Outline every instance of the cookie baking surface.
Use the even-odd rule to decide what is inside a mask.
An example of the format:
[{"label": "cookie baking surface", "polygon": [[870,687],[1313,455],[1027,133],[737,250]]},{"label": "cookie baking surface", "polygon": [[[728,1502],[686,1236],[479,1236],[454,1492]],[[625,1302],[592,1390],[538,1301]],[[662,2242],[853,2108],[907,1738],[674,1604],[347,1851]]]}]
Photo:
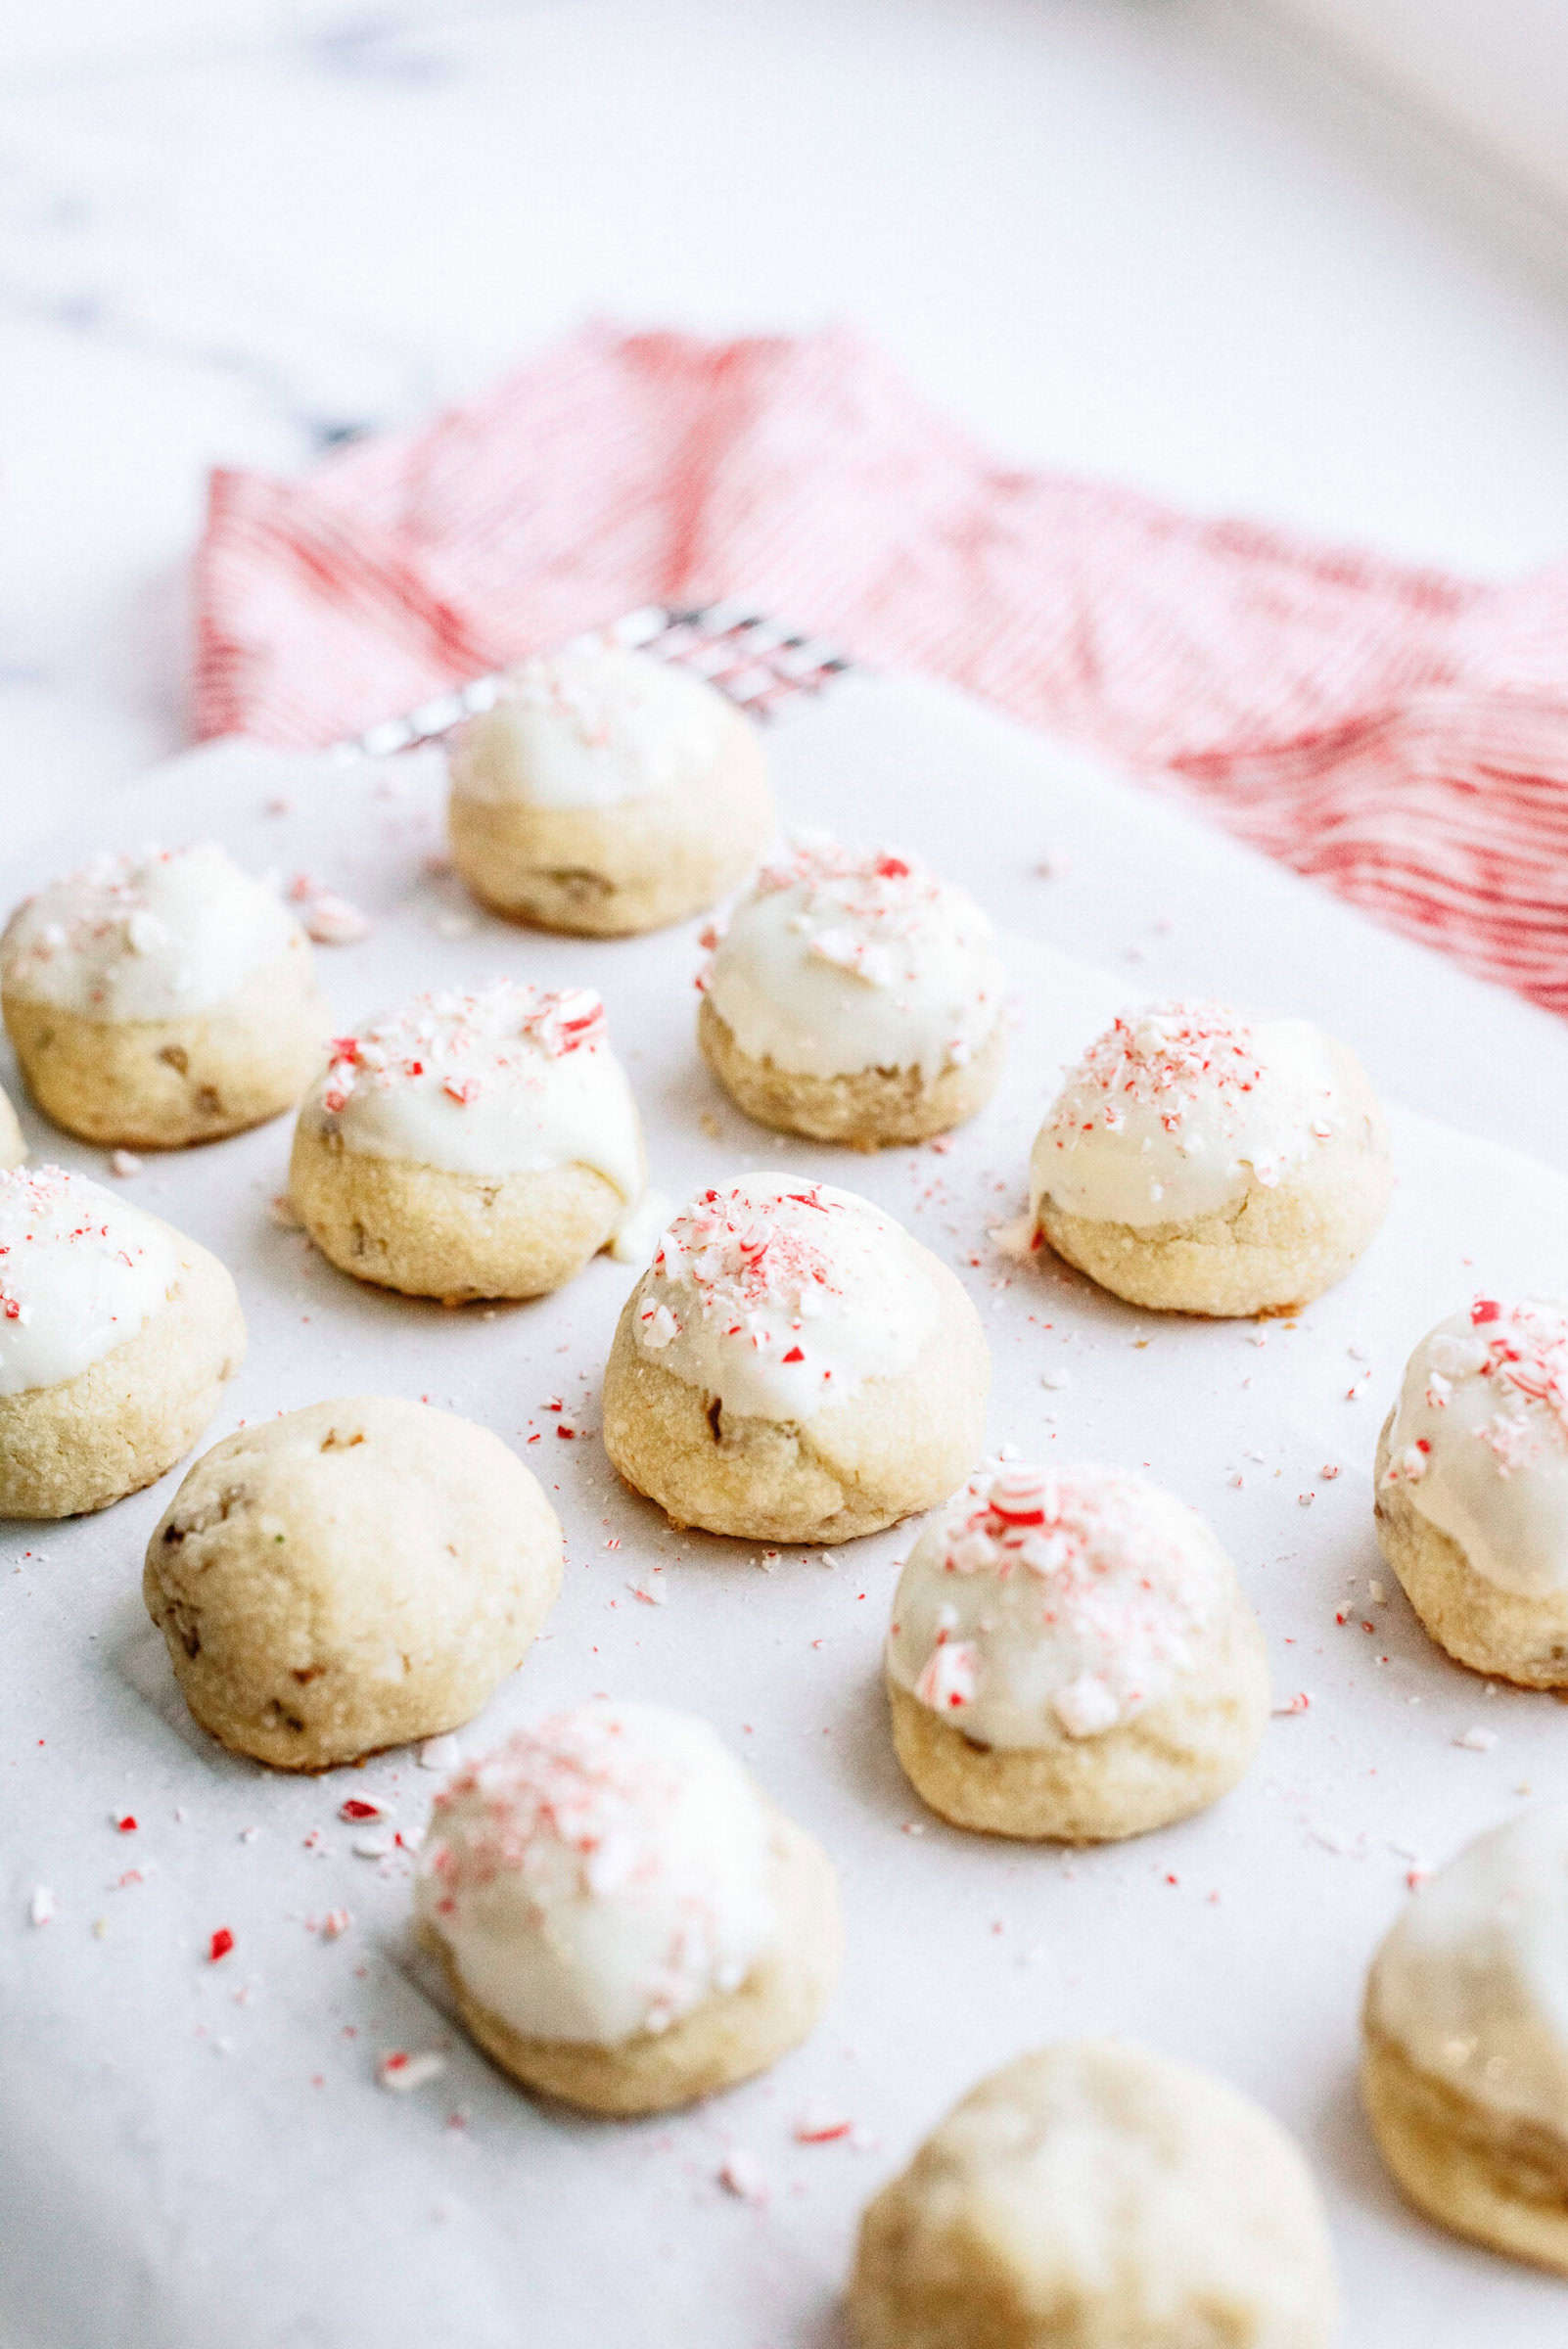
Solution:
[{"label": "cookie baking surface", "polygon": [[[87,1522],[10,1530],[0,1679],[0,1991],[11,2018],[0,2105],[7,2289],[44,2337],[109,2338],[133,2283],[160,2340],[257,2348],[311,2322],[335,2349],[517,2349],[523,2307],[539,2338],[650,2349],[842,2349],[837,2312],[859,2211],[976,2080],[1049,2037],[1118,2033],[1225,2079],[1294,2133],[1324,2190],[1344,2282],[1346,2349],[1557,2344],[1565,2287],[1445,2237],[1406,2210],[1357,2108],[1358,2008],[1367,1963],[1419,1873],[1559,1779],[1564,1718],[1550,1697],[1487,1686],[1434,1648],[1378,1554],[1370,1514],[1372,1450],[1412,1347],[1476,1294],[1568,1294],[1568,1184],[1535,1165],[1394,1110],[1400,1187],[1389,1221],[1346,1281],[1293,1321],[1204,1324],[1127,1309],[1048,1256],[1024,1262],[988,1236],[1024,1217],[1030,1143],[1065,1065],[1125,1006],[1183,990],[1313,1018],[1358,1046],[1340,999],[1268,1001],[1195,938],[1222,916],[1219,887],[1180,918],[1156,985],[1123,950],[1150,948],[1148,918],[1107,911],[1106,879],[1130,858],[1061,757],[945,696],[853,683],[768,738],[789,820],[842,824],[847,778],[864,778],[856,835],[905,839],[992,914],[1020,1010],[995,1102],[942,1145],[864,1156],[757,1131],[704,1071],[692,1038],[700,924],[607,945],[516,931],[424,865],[440,841],[440,789],[430,762],[287,782],[283,816],[252,760],[229,785],[210,763],[123,796],[123,838],[219,838],[246,869],[310,870],[371,917],[366,942],[318,957],[335,1017],[495,976],[598,989],[647,1128],[650,1180],[670,1202],[762,1163],[865,1194],[957,1272],[981,1311],[994,1365],[990,1441],[1144,1472],[1210,1520],[1267,1632],[1277,1706],[1253,1769],[1214,1812],[1120,1847],[1082,1852],[1019,1846],[948,1829],[912,1795],[893,1755],[880,1647],[910,1527],[821,1554],[681,1536],[614,1478],[599,1443],[598,1386],[613,1328],[641,1267],[597,1258],[569,1289],[530,1305],[448,1311],[346,1282],[271,1211],[287,1174],[287,1124],[142,1166],[123,1194],[211,1249],[238,1277],[253,1346],[203,1445],[252,1418],[367,1390],[419,1398],[493,1428],[536,1474],[568,1536],[564,1592],[525,1666],[449,1748],[286,1782],[217,1748],[190,1720],[139,1593],[140,1556],[179,1475]],[[848,1932],[843,1986],[810,2039],[764,2077],[686,2115],[609,2128],[533,2104],[471,2047],[410,1927],[413,1840],[444,1773],[537,1717],[605,1692],[696,1712],[837,1865]],[[106,1156],[23,1112],[30,1150],[115,1184]],[[80,856],[48,841],[4,876],[6,900]],[[1102,969],[1068,962],[1046,945],[1058,923],[1101,935]],[[1221,849],[1233,889],[1295,887]],[[957,771],[994,783],[945,810],[937,785]],[[1034,869],[1066,834],[1080,844],[1065,876]],[[1398,1067],[1370,1070],[1397,1102]]]}]

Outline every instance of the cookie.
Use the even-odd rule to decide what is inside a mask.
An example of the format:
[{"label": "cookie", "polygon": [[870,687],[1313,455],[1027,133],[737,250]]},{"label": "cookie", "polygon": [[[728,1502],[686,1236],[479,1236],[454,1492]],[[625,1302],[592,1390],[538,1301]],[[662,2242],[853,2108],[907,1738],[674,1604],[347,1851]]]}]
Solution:
[{"label": "cookie", "polygon": [[1210,2075],[1114,2041],[1063,2042],[1018,2058],[981,2083],[954,2109],[863,2214],[849,2299],[857,2349],[1327,2349],[1337,2323],[1337,2284],[1324,2216],[1309,2168],[1291,2138],[1267,2113]]},{"label": "cookie", "polygon": [[220,1262],[184,1235],[80,1175],[46,1166],[0,1173],[0,1517],[57,1518],[98,1510],[154,1482],[190,1449],[211,1416],[224,1385],[244,1359],[245,1327],[233,1281]]},{"label": "cookie", "polygon": [[217,1138],[270,1119],[296,1103],[316,1067],[328,1026],[305,935],[272,889],[243,873],[217,845],[106,857],[23,902],[0,937],[0,1004],[23,1076],[40,1108],[59,1125],[93,1143],[164,1149]]},{"label": "cookie", "polygon": [[1458,2234],[1568,2277],[1568,1804],[1539,1807],[1474,1840],[1409,1899],[1372,1963],[1363,2009],[1362,2097],[1377,2143],[1396,2181],[1416,2208]]},{"label": "cookie", "polygon": [[943,1498],[980,1449],[991,1370],[978,1314],[955,1276],[879,1209],[853,1193],[780,1174],[755,1174],[699,1195],[669,1228],[620,1318],[605,1376],[603,1437],[620,1475],[681,1525],[766,1542],[835,1542],[875,1531]]},{"label": "cookie", "polygon": [[1031,1211],[1037,1233],[1106,1290],[1139,1307],[1219,1316],[1283,1313],[1304,1305],[1344,1276],[1380,1227],[1392,1193],[1393,1174],[1384,1120],[1364,1074],[1349,1050],[1303,1021],[1252,1022],[1223,1005],[1168,1005],[1123,1016],[1092,1044],[1069,1076],[1036,1139],[1031,1164]]},{"label": "cookie", "polygon": [[602,1002],[587,989],[552,991],[504,980],[480,991],[428,993],[340,1040],[300,1109],[291,1159],[290,1195],[296,1213],[325,1256],[355,1278],[420,1296],[526,1298],[558,1288],[613,1238],[643,1194],[644,1159],[639,1118],[623,1071],[610,1048]]},{"label": "cookie", "polygon": [[1375,1517],[1381,1549],[1432,1637],[1458,1661],[1484,1674],[1538,1687],[1568,1687],[1568,1310],[1558,1304],[1480,1298],[1427,1334],[1410,1358],[1397,1404],[1381,1433],[1375,1476]]},{"label": "cookie", "polygon": [[1205,1809],[1238,1781],[1255,1754],[1268,1715],[1269,1687],[1264,1637],[1224,1551],[1200,1516],[1147,1481],[1120,1470],[991,1462],[921,1531],[897,1587],[885,1665],[896,1749],[911,1783],[933,1810],[959,1825],[1007,1836],[1087,1843],[1138,1834]]},{"label": "cookie", "polygon": [[995,1089],[1004,1056],[1004,976],[988,920],[968,895],[899,853],[848,850],[822,834],[799,837],[786,857],[764,867],[733,909],[702,977],[698,1034],[705,1059],[738,1105],[764,1126],[865,1149],[913,1142],[949,1129],[976,1114]]},{"label": "cookie", "polygon": [[498,1436],[454,1415],[401,1399],[364,1398],[318,1404],[238,1431],[208,1451],[186,1477],[148,1544],[143,1587],[148,1611],[164,1635],[175,1677],[197,1722],[226,1746],[281,1769],[316,1771],[451,1729],[473,1718],[525,1657],[561,1588],[562,1531],[537,1483]]},{"label": "cookie", "polygon": [[449,833],[454,863],[474,895],[500,914],[551,930],[617,936],[663,927],[705,909],[739,884],[760,858],[773,831],[773,804],[758,730],[729,701],[691,671],[594,637],[515,668],[494,708],[465,724],[450,753]]},{"label": "cookie", "polygon": [[838,1978],[841,1938],[835,1874],[819,1845],[769,1804],[705,1722],[658,1706],[597,1701],[520,1732],[496,1752],[462,1772],[438,1796],[420,1858],[416,1899],[422,1929],[440,1954],[466,2028],[492,2058],[528,2089],[597,2113],[632,2116],[688,2103],[765,2069],[810,2032]]}]

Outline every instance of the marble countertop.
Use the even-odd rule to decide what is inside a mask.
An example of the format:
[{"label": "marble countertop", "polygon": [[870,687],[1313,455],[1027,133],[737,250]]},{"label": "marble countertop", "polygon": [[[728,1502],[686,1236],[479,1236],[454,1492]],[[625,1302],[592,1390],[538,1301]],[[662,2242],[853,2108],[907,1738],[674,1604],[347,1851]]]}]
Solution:
[{"label": "marble countertop", "polygon": [[1332,79],[1267,6],[1224,0],[525,0],[490,8],[426,0],[79,0],[66,13],[0,0],[0,717],[9,828],[77,806],[85,845],[103,833],[102,791],[184,738],[185,566],[212,462],[294,470],[347,434],[419,416],[590,313],[717,332],[849,317],[882,339],[917,384],[1016,458],[1126,478],[1201,508],[1275,518],[1424,558],[1504,575],[1560,553],[1568,505],[1568,262],[1547,226],[1379,102]]}]

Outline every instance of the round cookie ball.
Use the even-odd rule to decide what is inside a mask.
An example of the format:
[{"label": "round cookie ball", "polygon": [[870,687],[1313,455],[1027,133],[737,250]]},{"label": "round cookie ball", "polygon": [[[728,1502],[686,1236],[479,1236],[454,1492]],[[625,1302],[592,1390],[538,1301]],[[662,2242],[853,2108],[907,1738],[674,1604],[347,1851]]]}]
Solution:
[{"label": "round cookie ball", "polygon": [[464,725],[451,750],[449,829],[454,864],[476,897],[503,915],[552,930],[617,936],[659,928],[700,912],[739,884],[761,856],[773,830],[773,806],[758,729],[726,698],[691,671],[599,638],[585,638],[513,670],[495,707]]},{"label": "round cookie ball", "polygon": [[0,1171],[21,1165],[26,1155],[26,1147],[14,1106],[6,1094],[0,1090]]},{"label": "round cookie ball", "polygon": [[956,1824],[1002,1835],[1080,1842],[1119,1839],[1164,1825],[1210,1805],[1238,1781],[1255,1754],[1269,1711],[1266,1643],[1225,1553],[1198,1514],[1145,1480],[1112,1468],[1036,1468],[1012,1462],[988,1464],[923,1530],[899,1577],[885,1658],[896,1749],[912,1785],[934,1810]]},{"label": "round cookie ball", "polygon": [[991,1367],[979,1316],[957,1278],[879,1209],[850,1192],[778,1174],[756,1174],[699,1195],[669,1228],[620,1318],[605,1376],[603,1435],[608,1454],[623,1478],[661,1506],[675,1525],[768,1542],[834,1542],[876,1531],[940,1499],[980,1449]]},{"label": "round cookie ball", "polygon": [[1380,2150],[1397,2182],[1417,2209],[1457,2234],[1568,2277],[1568,1804],[1543,1805],[1472,1841],[1409,1900],[1372,1963],[1363,2009],[1362,2098]]},{"label": "round cookie ball", "polygon": [[221,1137],[269,1119],[297,1102],[317,1064],[329,1022],[315,984],[309,942],[272,889],[243,873],[220,847],[208,845],[106,857],[23,902],[0,939],[0,1004],[21,1067],[37,1103],[56,1123],[90,1142],[163,1149]]},{"label": "round cookie ball", "polygon": [[688,2103],[764,2070],[811,2031],[840,1970],[841,1933],[835,1872],[820,1846],[768,1803],[706,1722],[657,1706],[597,1701],[520,1732],[492,1755],[460,1773],[439,1795],[420,1857],[416,1898],[421,1928],[440,1954],[466,2028],[492,2058],[528,2089],[597,2113],[633,2116]]},{"label": "round cookie ball", "polygon": [[558,1288],[612,1240],[644,1192],[641,1127],[625,1074],[610,1049],[601,998],[589,990],[549,990],[502,981],[475,993],[454,990],[418,996],[400,1010],[334,1042],[332,1058],[300,1108],[290,1163],[290,1201],[310,1236],[336,1266],[359,1279],[416,1296],[527,1298]]},{"label": "round cookie ball", "polygon": [[741,1108],[764,1126],[866,1149],[916,1141],[946,1130],[975,1115],[995,1090],[1004,1055],[1004,976],[988,920],[968,895],[898,853],[851,851],[821,834],[797,838],[787,858],[764,867],[732,911],[700,982],[699,1043],[712,1070]]},{"label": "round cookie ball", "polygon": [[1429,1633],[1456,1660],[1486,1675],[1539,1687],[1568,1686],[1568,1310],[1558,1304],[1481,1298],[1432,1330],[1411,1355],[1398,1402],[1381,1433],[1375,1476],[1375,1515],[1380,1547]]},{"label": "round cookie ball", "polygon": [[148,1546],[143,1589],[148,1611],[164,1635],[176,1679],[196,1720],[226,1746],[282,1769],[317,1771],[451,1729],[474,1717],[525,1657],[561,1587],[562,1531],[536,1481],[495,1434],[450,1414],[400,1399],[363,1398],[319,1404],[236,1432],[209,1451],[187,1475]]},{"label": "round cookie ball", "polygon": [[223,1265],[194,1241],[80,1175],[46,1166],[0,1173],[0,1518],[59,1518],[103,1508],[157,1480],[190,1449],[211,1416],[223,1387],[243,1359],[247,1335],[234,1284]]},{"label": "round cookie ball", "polygon": [[1326,2225],[1311,2172],[1294,2142],[1270,2116],[1213,2077],[1116,2042],[1064,2042],[1019,2058],[981,2083],[961,2101],[862,2216],[849,2307],[858,2349],[1325,2349],[1335,2333],[1338,2292]]},{"label": "round cookie ball", "polygon": [[1294,1311],[1342,1278],[1384,1221],[1394,1181],[1385,1124],[1364,1073],[1349,1050],[1302,1021],[1250,1022],[1222,1005],[1169,1005],[1120,1017],[1073,1069],[1037,1137],[1031,1162],[1031,1211],[1036,1228],[1058,1254],[1113,1294],[1141,1307],[1223,1317]]}]

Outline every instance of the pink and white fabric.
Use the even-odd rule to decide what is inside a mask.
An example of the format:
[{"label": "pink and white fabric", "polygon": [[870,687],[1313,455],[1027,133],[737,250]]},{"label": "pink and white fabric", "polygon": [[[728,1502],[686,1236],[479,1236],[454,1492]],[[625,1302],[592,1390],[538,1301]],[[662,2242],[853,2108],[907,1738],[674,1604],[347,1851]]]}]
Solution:
[{"label": "pink and white fabric", "polygon": [[1568,564],[1509,585],[1487,584],[1234,521],[1196,519],[1108,484],[1002,467],[919,400],[877,353],[849,332],[727,342],[588,328],[428,428],[356,446],[298,483],[219,471],[198,560],[196,728],[308,746],[359,731],[457,682],[642,604],[744,597],[874,665],[939,673],[1031,722],[1068,733],[1203,805],[1238,835],[1479,972],[1568,1011]]}]

